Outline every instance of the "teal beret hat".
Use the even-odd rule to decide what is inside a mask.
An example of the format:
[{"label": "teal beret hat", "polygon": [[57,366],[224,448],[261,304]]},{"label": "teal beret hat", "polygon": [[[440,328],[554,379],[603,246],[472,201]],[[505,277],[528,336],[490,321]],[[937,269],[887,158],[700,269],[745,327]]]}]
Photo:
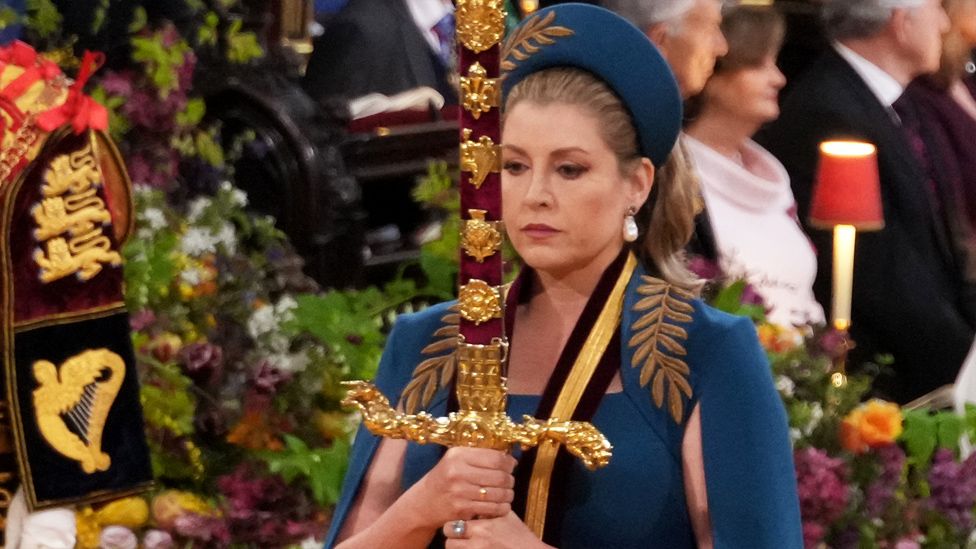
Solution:
[{"label": "teal beret hat", "polygon": [[642,31],[623,18],[603,8],[583,3],[566,3],[553,6],[539,11],[527,18],[511,32],[503,49],[502,67],[504,72],[503,94],[506,98],[513,87],[533,73],[554,67],[573,67],[588,71],[605,82],[615,92],[631,115],[637,134],[641,154],[658,167],[665,161],[673,148],[681,128],[682,100],[672,71],[658,50]]}]

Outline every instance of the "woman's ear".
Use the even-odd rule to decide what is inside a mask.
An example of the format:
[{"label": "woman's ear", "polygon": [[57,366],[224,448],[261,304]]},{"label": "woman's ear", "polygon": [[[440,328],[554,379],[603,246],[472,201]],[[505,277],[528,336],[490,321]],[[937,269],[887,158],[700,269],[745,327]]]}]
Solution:
[{"label": "woman's ear", "polygon": [[631,204],[638,208],[646,202],[654,183],[655,167],[648,158],[642,157],[635,167],[630,177]]}]

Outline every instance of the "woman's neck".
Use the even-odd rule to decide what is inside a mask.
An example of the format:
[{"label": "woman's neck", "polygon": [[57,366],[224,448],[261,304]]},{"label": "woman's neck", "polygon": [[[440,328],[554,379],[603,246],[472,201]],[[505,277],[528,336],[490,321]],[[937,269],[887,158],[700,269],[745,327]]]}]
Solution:
[{"label": "woman's neck", "polygon": [[705,107],[700,114],[686,129],[686,133],[724,156],[737,161],[741,158],[741,152],[746,141],[757,131],[759,126],[754,122],[744,120],[732,113],[721,112]]},{"label": "woman's neck", "polygon": [[571,270],[564,272],[557,272],[538,270],[534,272],[535,277],[533,295],[530,302],[530,306],[540,306],[545,309],[553,310],[570,315],[574,319],[584,307],[605,271],[619,254],[619,250],[612,254],[603,254],[584,268]]}]

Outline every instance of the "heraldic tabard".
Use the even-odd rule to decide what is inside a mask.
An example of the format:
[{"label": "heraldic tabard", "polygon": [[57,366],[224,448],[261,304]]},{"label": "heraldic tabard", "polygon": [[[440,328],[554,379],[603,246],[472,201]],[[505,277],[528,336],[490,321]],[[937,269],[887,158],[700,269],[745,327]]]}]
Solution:
[{"label": "heraldic tabard", "polygon": [[31,511],[57,505],[102,501],[147,488],[152,478],[144,432],[137,377],[124,301],[121,247],[132,228],[131,184],[118,151],[105,132],[106,112],[81,92],[82,85],[99,61],[95,55],[86,55],[73,85],[56,66],[22,43],[0,48],[0,126],[3,138],[0,156],[0,256],[2,263],[0,313],[4,410],[0,432],[0,465],[9,465],[0,474],[6,490],[0,492],[0,506],[9,499],[11,485],[22,484]]}]

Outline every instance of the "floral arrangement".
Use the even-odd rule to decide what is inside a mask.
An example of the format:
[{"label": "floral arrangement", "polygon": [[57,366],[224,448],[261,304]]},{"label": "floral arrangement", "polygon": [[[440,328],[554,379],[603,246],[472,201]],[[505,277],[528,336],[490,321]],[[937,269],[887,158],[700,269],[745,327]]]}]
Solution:
[{"label": "floral arrangement", "polygon": [[[785,327],[767,323],[760,296],[745,281],[723,281],[719,270],[695,258],[692,269],[711,278],[709,301],[725,311],[754,318],[761,343],[768,354],[774,379],[789,418],[803,525],[804,544],[808,548],[891,548],[903,549],[976,547],[976,453],[966,457],[959,443],[967,438],[976,440],[976,407],[970,405],[962,416],[951,411],[901,409],[897,404],[876,399],[865,400],[871,384],[870,375],[847,375],[834,368],[837,359],[845,355],[849,343],[842,333],[823,327]],[[867,365],[858,371],[877,371],[878,365]],[[880,356],[878,362],[884,367],[888,361]]]}]

